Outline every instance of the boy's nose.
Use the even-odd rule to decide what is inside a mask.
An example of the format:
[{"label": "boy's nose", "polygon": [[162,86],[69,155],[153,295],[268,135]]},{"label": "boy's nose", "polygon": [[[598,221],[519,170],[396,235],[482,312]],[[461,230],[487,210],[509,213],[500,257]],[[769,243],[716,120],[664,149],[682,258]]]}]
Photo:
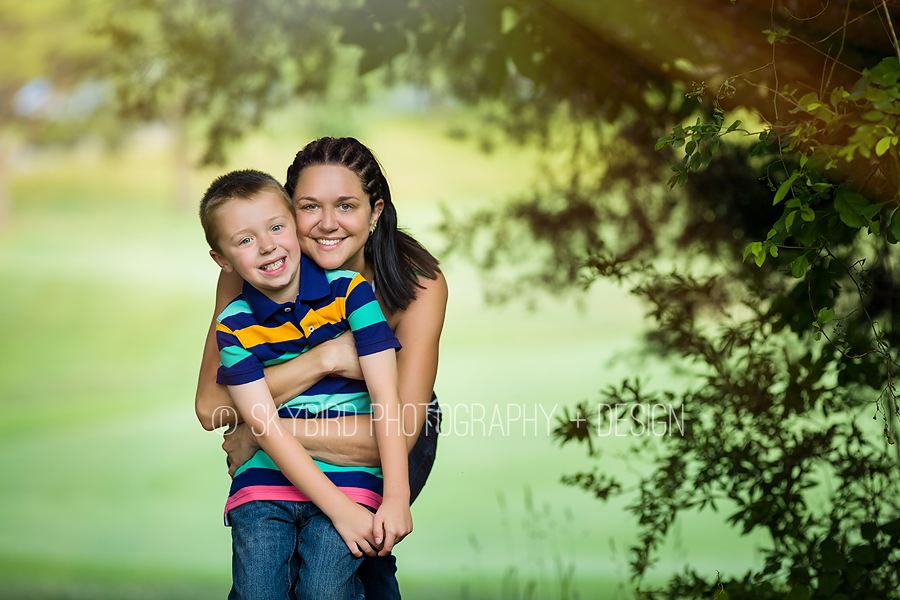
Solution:
[{"label": "boy's nose", "polygon": [[270,236],[265,236],[260,239],[259,247],[261,252],[265,254],[270,252],[274,250],[276,246],[273,240]]}]

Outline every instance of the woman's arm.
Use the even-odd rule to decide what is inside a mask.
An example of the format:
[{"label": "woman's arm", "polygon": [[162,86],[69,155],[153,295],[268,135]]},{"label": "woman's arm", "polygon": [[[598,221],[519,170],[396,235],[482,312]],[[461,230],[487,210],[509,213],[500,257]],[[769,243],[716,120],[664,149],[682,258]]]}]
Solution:
[{"label": "woman's arm", "polygon": [[[393,315],[389,319],[402,348],[397,354],[398,381],[408,448],[412,448],[422,430],[437,374],[439,342],[445,315],[448,296],[447,282],[439,272],[435,280],[422,278],[416,299],[402,313]],[[314,458],[338,465],[379,466],[380,458],[368,415],[338,419],[292,420],[283,424],[301,443]],[[277,377],[297,381],[309,379],[299,361],[315,350],[323,351],[325,346],[339,344],[345,336],[349,342],[348,346],[332,348],[333,352],[324,361],[327,366],[334,366],[331,372],[347,377],[362,379],[352,339],[345,333],[338,338],[317,346],[303,355],[280,365],[266,368],[266,381],[272,389],[288,383],[272,380],[272,372],[278,369]],[[225,435],[223,447],[232,463],[232,473],[259,448],[248,428],[241,427],[233,433]],[[280,399],[278,390],[273,389],[276,402],[284,403],[288,398]],[[353,364],[357,370],[356,374],[349,373]],[[214,357],[218,353],[213,342]],[[302,393],[308,386],[293,394]],[[215,382],[215,369],[211,379]]]},{"label": "woman's arm", "polygon": [[[338,338],[315,347],[295,359],[265,369],[265,380],[277,407],[308,389],[323,377],[333,373],[348,377],[363,378],[359,369],[352,335],[342,340]],[[219,364],[219,355],[215,338],[215,318],[241,291],[242,279],[234,273],[222,273],[219,277],[217,286],[215,312],[205,343],[195,398],[195,410],[202,426],[208,430],[235,424],[241,420],[226,386],[216,383],[216,375]]]},{"label": "woman's arm", "polygon": [[431,400],[437,374],[440,338],[445,316],[448,297],[447,282],[439,271],[435,280],[420,278],[421,289],[417,290],[417,296],[393,325],[395,335],[403,347],[397,354],[397,362],[400,397],[404,412],[404,425],[406,429],[408,450],[412,449],[424,425],[428,406]]}]

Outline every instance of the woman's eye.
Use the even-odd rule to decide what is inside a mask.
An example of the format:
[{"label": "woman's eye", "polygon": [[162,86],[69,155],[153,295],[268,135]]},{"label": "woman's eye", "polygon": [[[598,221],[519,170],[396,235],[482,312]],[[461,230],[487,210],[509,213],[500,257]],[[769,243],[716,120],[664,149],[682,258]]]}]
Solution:
[{"label": "woman's eye", "polygon": [[303,211],[308,211],[312,210],[316,208],[316,206],[312,204],[305,204],[307,205],[302,205],[298,207],[298,210]]},{"label": "woman's eye", "polygon": [[353,209],[353,205],[349,203],[343,203],[339,205],[340,209],[345,211]]}]

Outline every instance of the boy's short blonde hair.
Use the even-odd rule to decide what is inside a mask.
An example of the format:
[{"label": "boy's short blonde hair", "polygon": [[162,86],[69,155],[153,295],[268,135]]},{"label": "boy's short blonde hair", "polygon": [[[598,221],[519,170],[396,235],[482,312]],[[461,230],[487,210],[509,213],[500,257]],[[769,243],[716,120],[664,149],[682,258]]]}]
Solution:
[{"label": "boy's short blonde hair", "polygon": [[239,199],[248,200],[261,192],[268,191],[280,196],[284,201],[291,216],[295,219],[295,215],[293,203],[284,188],[275,178],[268,174],[257,170],[247,169],[232,171],[216,178],[207,189],[200,202],[199,215],[206,239],[211,249],[217,252],[221,252],[218,240],[218,232],[215,216],[219,209],[230,201]]}]

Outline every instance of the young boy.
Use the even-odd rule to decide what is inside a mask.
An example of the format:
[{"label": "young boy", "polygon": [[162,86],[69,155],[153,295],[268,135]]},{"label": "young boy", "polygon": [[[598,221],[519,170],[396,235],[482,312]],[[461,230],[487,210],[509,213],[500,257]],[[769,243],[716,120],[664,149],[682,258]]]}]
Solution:
[{"label": "young boy", "polygon": [[[293,206],[282,186],[271,175],[246,169],[225,174],[211,183],[200,204],[200,217],[214,261],[227,271],[235,270],[245,281],[242,293],[217,317],[217,337],[221,360],[218,382],[227,385],[237,408],[258,439],[262,450],[236,472],[226,507],[226,522],[232,525],[234,582],[230,598],[290,596],[291,585],[298,599],[362,598],[362,587],[355,574],[363,552],[380,548],[387,551],[411,531],[406,445],[402,432],[395,351],[400,346],[384,319],[370,286],[360,274],[347,271],[325,271],[300,253]],[[371,411],[383,469],[335,466],[315,461],[283,427],[263,376],[263,366],[288,360],[310,347],[352,329],[365,382],[328,377],[282,407],[281,415],[304,418]],[[377,511],[374,516],[360,504]]]}]

